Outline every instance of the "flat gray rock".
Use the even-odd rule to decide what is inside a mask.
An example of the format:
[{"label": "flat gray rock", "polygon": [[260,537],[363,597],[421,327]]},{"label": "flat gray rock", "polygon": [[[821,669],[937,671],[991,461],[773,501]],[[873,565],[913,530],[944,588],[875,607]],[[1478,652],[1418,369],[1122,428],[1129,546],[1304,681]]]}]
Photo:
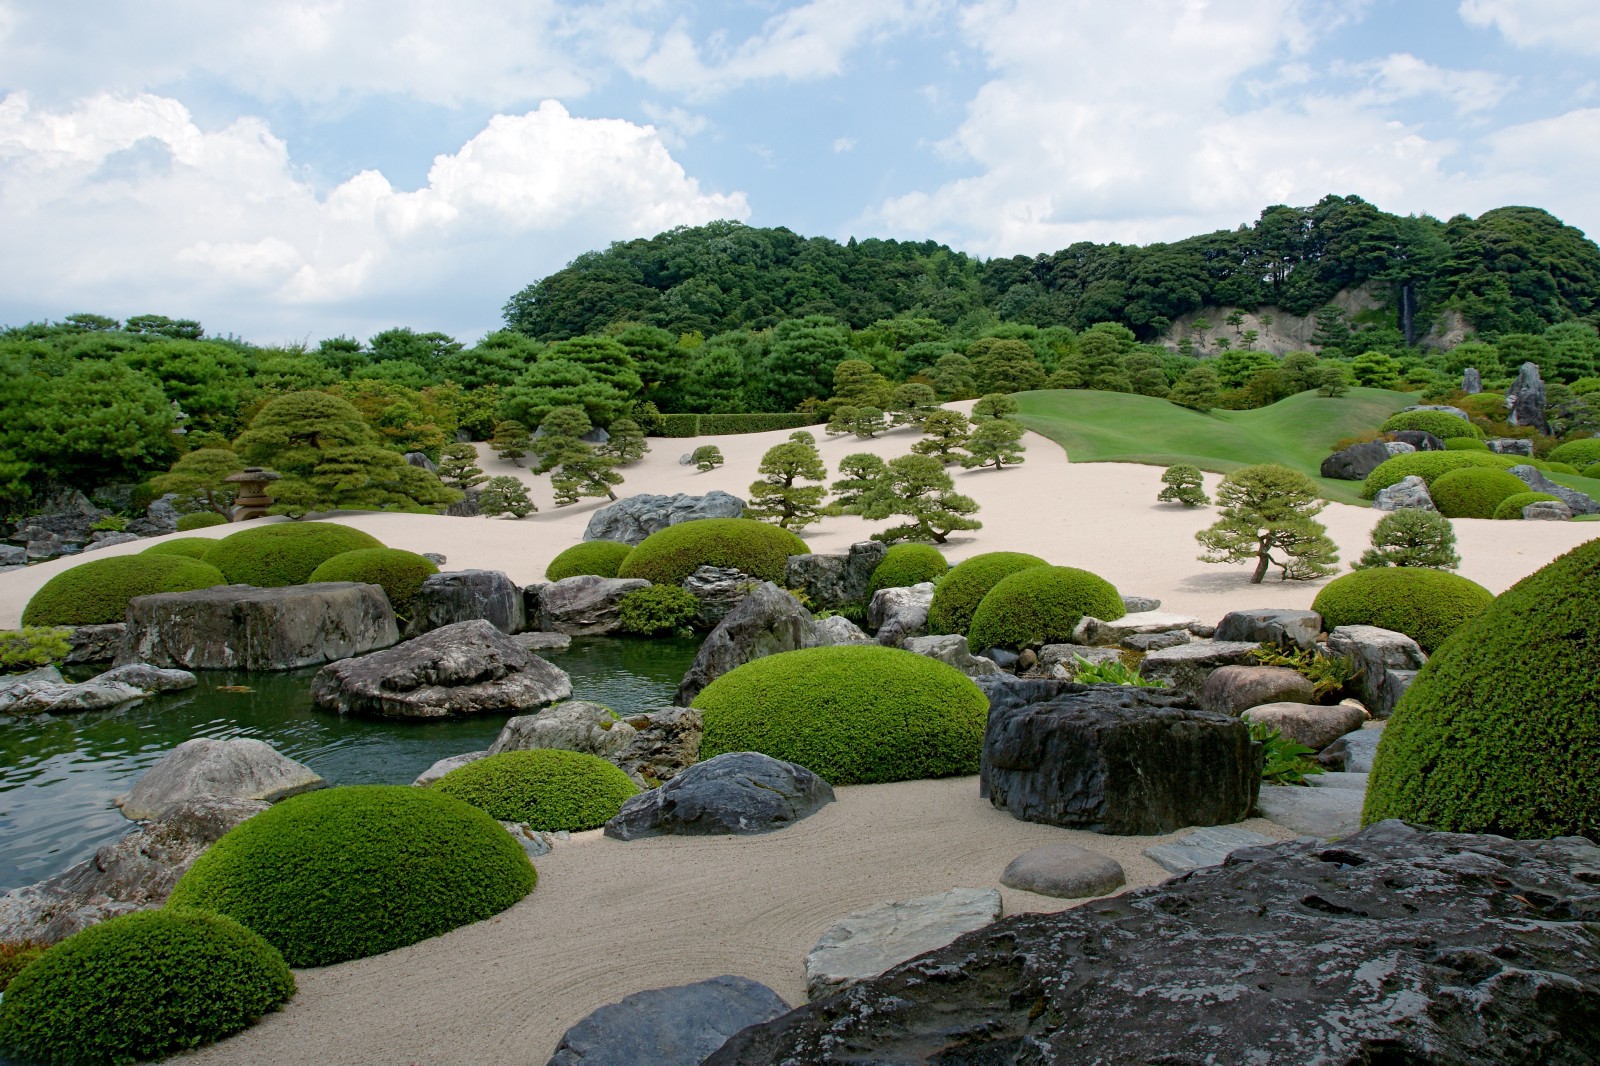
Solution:
[{"label": "flat gray rock", "polygon": [[[1349,836],[1359,831],[1361,814],[1365,793],[1364,775],[1351,775],[1363,779],[1361,788],[1351,787],[1346,783],[1303,786],[1262,784],[1256,806],[1263,817],[1303,835],[1332,840]],[[1333,775],[1321,775],[1307,780],[1318,782]]]},{"label": "flat gray rock", "polygon": [[1318,761],[1331,770],[1364,773],[1370,772],[1378,744],[1381,739],[1385,721],[1378,721],[1343,735],[1321,751],[1318,756]]},{"label": "flat gray rock", "polygon": [[549,651],[564,651],[570,648],[572,638],[568,634],[552,632],[535,631],[515,634],[512,635],[512,641],[525,650],[530,652]]},{"label": "flat gray rock", "polygon": [[1302,649],[1313,647],[1322,631],[1323,623],[1321,615],[1315,611],[1265,608],[1230,612],[1219,622],[1215,632],[1216,639],[1228,641],[1249,641],[1282,645],[1290,643]]},{"label": "flat gray rock", "polygon": [[814,1001],[874,977],[911,958],[945,946],[963,934],[983,928],[1001,917],[1004,906],[998,889],[955,888],[945,893],[903,901],[881,903],[843,917],[826,931],[805,957],[806,984],[809,998]]},{"label": "flat gray rock", "polygon": [[453,770],[486,757],[490,753],[485,750],[446,757],[438,760],[420,774],[412,783],[417,787],[428,787]]},{"label": "flat gray rock", "polygon": [[772,989],[743,977],[723,976],[692,984],[638,992],[596,1010],[567,1030],[547,1066],[696,1066],[720,1048],[731,1035],[751,1025],[763,1023],[788,1012],[789,1007]]},{"label": "flat gray rock", "polygon": [[117,803],[126,817],[136,820],[161,819],[167,811],[180,806],[216,802],[259,801],[272,802],[326,785],[324,779],[305,765],[287,757],[261,740],[242,738],[223,740],[197,738],[181,743],[147,770]]},{"label": "flat gray rock", "polygon": [[689,767],[662,785],[629,798],[604,828],[605,836],[623,840],[662,835],[750,835],[776,831],[798,822],[835,800],[834,792],[829,784],[807,768],[754,752],[729,752]]},{"label": "flat gray rock", "polygon": [[594,702],[579,700],[567,700],[534,714],[520,715],[509,719],[487,752],[492,755],[515,750],[551,749],[569,750],[611,759],[629,747],[638,733],[633,726],[622,720],[609,708]]},{"label": "flat gray rock", "polygon": [[1192,696],[1198,696],[1211,673],[1225,665],[1256,665],[1252,653],[1258,645],[1253,642],[1209,640],[1196,640],[1188,644],[1151,652],[1142,661],[1140,673],[1147,679],[1164,681],[1174,690]]},{"label": "flat gray rock", "polygon": [[1115,646],[1131,635],[1185,631],[1199,620],[1192,616],[1154,610],[1124,615],[1121,619],[1107,621],[1087,616],[1081,619],[1074,629],[1072,636],[1075,643],[1091,646]]},{"label": "flat gray rock", "polygon": [[1082,898],[1109,894],[1127,883],[1121,863],[1109,857],[1069,843],[1058,843],[1036,847],[1021,854],[1011,861],[1000,876],[1001,885],[1056,898]]},{"label": "flat gray rock", "polygon": [[993,660],[986,657],[973,655],[970,651],[966,637],[958,634],[936,635],[906,638],[899,646],[904,650],[936,659],[959,670],[971,678],[1000,674],[1001,670]]},{"label": "flat gray rock", "polygon": [[1245,847],[1265,846],[1274,843],[1273,839],[1258,833],[1233,826],[1215,826],[1196,829],[1168,844],[1155,845],[1145,849],[1143,854],[1172,874],[1181,875],[1196,869],[1219,865],[1235,850]]},{"label": "flat gray rock", "polygon": [[820,646],[873,643],[873,639],[852,621],[841,615],[831,615],[825,618],[815,619],[814,632]]}]

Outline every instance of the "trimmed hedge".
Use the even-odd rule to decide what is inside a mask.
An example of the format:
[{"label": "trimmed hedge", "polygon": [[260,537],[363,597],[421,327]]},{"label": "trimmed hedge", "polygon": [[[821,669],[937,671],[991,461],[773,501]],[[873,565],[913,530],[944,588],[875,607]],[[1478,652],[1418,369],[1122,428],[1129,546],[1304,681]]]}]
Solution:
[{"label": "trimmed hedge", "polygon": [[616,815],[625,801],[641,790],[619,767],[595,755],[560,749],[511,750],[468,763],[444,775],[431,787],[488,813],[495,819],[524,823],[538,831],[579,831],[597,828]]},{"label": "trimmed hedge", "polygon": [[176,523],[176,531],[183,532],[220,525],[228,524],[229,519],[222,515],[211,511],[202,511],[178,516]]},{"label": "trimmed hedge", "polygon": [[1527,483],[1507,471],[1488,469],[1463,469],[1444,473],[1434,480],[1430,487],[1430,495],[1438,511],[1449,518],[1492,518],[1498,505],[1505,499],[1528,491]]},{"label": "trimmed hedge", "polygon": [[398,549],[380,547],[358,549],[341,553],[322,562],[309,574],[308,582],[361,582],[379,585],[383,590],[394,612],[403,619],[409,618],[414,600],[426,578],[439,572],[438,567],[430,560],[418,554]]},{"label": "trimmed hedge", "polygon": [[659,530],[634,547],[618,569],[617,576],[624,578],[643,578],[658,584],[677,585],[703,565],[736,569],[762,580],[783,584],[788,555],[808,553],[807,544],[792,532],[763,522],[740,518],[714,518],[688,521]]},{"label": "trimmed hedge", "polygon": [[258,935],[230,918],[196,911],[167,909],[125,914],[80,931],[45,952],[10,983],[0,1004],[0,1052],[17,1060],[53,1063],[122,1063],[154,1059],[218,1040],[245,1028],[286,1001],[295,992],[294,978],[280,953]]},{"label": "trimmed hedge", "polygon": [[1470,437],[1456,437],[1443,440],[1446,451],[1466,451],[1489,452],[1490,448],[1485,441]]},{"label": "trimmed hedge", "polygon": [[23,626],[73,626],[122,622],[129,602],[134,597],[159,593],[191,591],[226,584],[225,576],[212,564],[178,555],[141,554],[94,559],[74,566],[52,577],[30,599],[21,617]]},{"label": "trimmed hedge", "polygon": [[230,583],[266,587],[278,587],[305,583],[318,566],[334,556],[354,550],[385,547],[375,537],[350,527],[328,522],[297,522],[260,526],[231,534],[216,541],[204,560],[220,570]]},{"label": "trimmed hedge", "polygon": [[1581,472],[1581,476],[1594,479],[1600,479],[1600,461],[1583,468]]},{"label": "trimmed hedge", "polygon": [[755,751],[803,765],[836,786],[977,773],[988,707],[987,696],[970,678],[942,662],[906,651],[873,645],[845,645],[784,652],[756,659],[714,680],[692,701],[705,717],[701,759],[732,751]]},{"label": "trimmed hedge", "polygon": [[1377,466],[1367,477],[1360,492],[1363,499],[1372,499],[1379,490],[1398,483],[1408,476],[1419,476],[1430,486],[1435,479],[1450,471],[1469,468],[1507,469],[1517,464],[1519,458],[1472,451],[1432,451],[1407,453],[1392,457]]},{"label": "trimmed hedge", "polygon": [[1549,453],[1548,458],[1555,461],[1582,467],[1600,463],[1600,437],[1590,437],[1569,441],[1558,446]]},{"label": "trimmed hedge", "polygon": [[1339,577],[1320,590],[1310,608],[1320,613],[1329,632],[1339,625],[1369,625],[1407,634],[1430,654],[1467,621],[1482,612],[1495,598],[1487,589],[1469,579],[1445,571],[1416,567],[1363,569]]},{"label": "trimmed hedge", "polygon": [[1396,413],[1385,421],[1379,429],[1383,432],[1414,430],[1428,432],[1446,441],[1457,438],[1468,438],[1480,440],[1484,437],[1483,431],[1468,421],[1448,412],[1419,410]]},{"label": "trimmed hedge", "polygon": [[1050,565],[1045,560],[1027,553],[1007,552],[991,552],[977,555],[956,565],[945,576],[936,589],[929,611],[928,622],[929,632],[935,634],[963,634],[967,632],[974,614],[985,595],[1004,578],[1025,569]]},{"label": "trimmed hedge", "polygon": [[488,917],[516,903],[534,887],[537,876],[523,849],[489,814],[438,791],[407,786],[363,785],[325,789],[286,799],[230,830],[197,859],[174,889],[167,906],[192,906],[230,916],[267,939],[292,966],[319,966],[385,952]]},{"label": "trimmed hedge", "polygon": [[1600,744],[1600,672],[1594,668],[1600,652],[1600,540],[1588,541],[1523,579],[1466,624],[1425,665],[1397,707],[1378,746],[1362,816],[1364,824],[1395,817],[1453,832],[1492,833],[1521,839],[1576,835],[1600,838]]},{"label": "trimmed hedge", "polygon": [[699,414],[677,413],[664,415],[659,437],[686,438],[707,435],[728,435],[802,428],[818,424],[823,420],[813,414],[799,413],[767,413]]},{"label": "trimmed hedge", "polygon": [[203,561],[205,556],[216,543],[215,538],[187,537],[179,537],[154,544],[141,551],[140,555],[165,555],[180,556]]},{"label": "trimmed hedge", "polygon": [[1077,624],[1086,615],[1108,621],[1120,618],[1127,612],[1119,593],[1109,582],[1088,571],[1072,567],[1054,566],[1022,570],[1001,580],[984,597],[974,613],[967,634],[969,647],[976,649],[999,647],[1014,649],[1051,643],[1068,643]]},{"label": "trimmed hedge", "polygon": [[563,550],[550,562],[545,572],[546,580],[555,581],[570,577],[590,575],[612,578],[617,576],[618,568],[633,549],[631,545],[609,540],[584,541]]},{"label": "trimmed hedge", "polygon": [[874,569],[869,586],[869,595],[886,588],[901,588],[939,579],[949,570],[949,564],[941,552],[929,545],[902,543],[891,546],[878,566]]},{"label": "trimmed hedge", "polygon": [[1551,494],[1541,492],[1523,491],[1507,497],[1497,505],[1492,517],[1499,520],[1519,520],[1523,518],[1522,509],[1530,504],[1538,502],[1562,502],[1559,498]]}]

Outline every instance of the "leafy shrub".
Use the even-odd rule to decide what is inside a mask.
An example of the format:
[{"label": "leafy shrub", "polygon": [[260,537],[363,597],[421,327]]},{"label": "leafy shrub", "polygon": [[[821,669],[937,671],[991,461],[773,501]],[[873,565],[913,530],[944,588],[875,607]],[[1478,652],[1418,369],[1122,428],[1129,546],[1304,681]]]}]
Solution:
[{"label": "leafy shrub", "polygon": [[882,561],[873,571],[869,587],[869,595],[886,588],[902,588],[934,580],[944,575],[949,568],[949,564],[941,552],[929,545],[903,543],[890,546]]},{"label": "leafy shrub", "polygon": [[1492,518],[1499,503],[1508,497],[1528,492],[1527,484],[1508,471],[1488,469],[1464,469],[1446,472],[1434,480],[1430,487],[1430,494],[1439,512],[1449,518]]},{"label": "leafy shrub", "polygon": [[1600,670],[1600,600],[1592,591],[1600,585],[1600,540],[1588,541],[1523,579],[1467,623],[1424,666],[1391,717],[1377,751],[1363,813],[1364,824],[1395,817],[1454,832],[1493,833],[1518,838],[1600,834],[1600,763],[1591,757],[1600,747]]},{"label": "leafy shrub", "polygon": [[171,555],[203,560],[205,556],[218,541],[213,538],[189,537],[181,537],[159,542],[141,550],[140,555]]},{"label": "leafy shrub", "polygon": [[1138,672],[1119,660],[1111,660],[1103,662],[1092,662],[1080,655],[1074,654],[1073,681],[1080,684],[1113,684],[1132,687],[1153,688],[1166,688],[1168,683],[1155,679],[1146,679]]},{"label": "leafy shrub", "polygon": [[1397,413],[1384,422],[1380,428],[1384,432],[1415,430],[1430,433],[1444,440],[1462,438],[1483,439],[1483,431],[1468,421],[1447,412],[1419,410]]},{"label": "leafy shrub", "polygon": [[703,760],[729,751],[755,751],[805,766],[836,786],[977,773],[988,704],[982,690],[965,675],[942,662],[902,650],[872,645],[845,645],[785,652],[756,659],[714,680],[692,702],[704,715]]},{"label": "leafy shrub", "polygon": [[508,513],[515,519],[520,519],[537,510],[529,495],[527,488],[519,478],[509,475],[499,475],[489,478],[480,491],[478,501],[480,512],[488,518]]},{"label": "leafy shrub", "polygon": [[47,951],[12,980],[0,1004],[0,1050],[16,1059],[55,1063],[120,1063],[151,1059],[206,1044],[246,1028],[264,1014],[279,1008],[295,990],[294,980],[280,953],[255,933],[230,918],[194,911],[168,909],[124,914],[78,932]]},{"label": "leafy shrub", "polygon": [[183,532],[225,524],[229,521],[226,517],[218,513],[210,511],[203,511],[178,516],[176,523],[176,531]]},{"label": "leafy shrub", "polygon": [[616,577],[622,562],[633,549],[631,545],[615,541],[595,540],[578,543],[560,552],[548,565],[544,575],[548,581],[558,581],[569,577],[590,575],[611,578]]},{"label": "leafy shrub", "polygon": [[597,828],[616,815],[625,801],[641,790],[619,767],[595,755],[559,749],[512,750],[471,762],[445,774],[432,788],[476,807],[497,819],[525,823],[539,831],[578,831]]},{"label": "leafy shrub", "polygon": [[723,464],[724,458],[719,447],[712,445],[702,445],[694,450],[691,456],[691,461],[700,472],[708,472]]},{"label": "leafy shrub", "polygon": [[1583,468],[1581,472],[1581,476],[1593,479],[1600,479],[1600,461]]},{"label": "leafy shrub", "polygon": [[652,585],[626,594],[618,603],[620,627],[626,632],[647,636],[684,629],[694,621],[699,611],[699,600],[682,587],[670,585]]},{"label": "leafy shrub", "polygon": [[1522,509],[1532,503],[1553,501],[1560,502],[1559,497],[1543,492],[1524,491],[1506,497],[1496,506],[1492,518],[1500,520],[1522,520]]},{"label": "leafy shrub", "polygon": [[168,906],[191,906],[231,916],[272,943],[292,966],[319,966],[380,953],[486,918],[514,904],[532,889],[537,877],[522,847],[487,813],[435,790],[400,786],[367,785],[332,788],[289,798],[233,828],[199,857],[173,890]]},{"label": "leafy shrub", "polygon": [[65,627],[25,626],[19,630],[0,630],[0,674],[24,672],[63,660],[71,650],[70,637],[71,630]]},{"label": "leafy shrub", "polygon": [[1600,464],[1600,438],[1588,437],[1566,442],[1554,448],[1549,454],[1548,459],[1583,467],[1593,464]]},{"label": "leafy shrub", "polygon": [[234,533],[215,541],[204,560],[220,570],[229,583],[266,587],[279,587],[305,583],[317,567],[334,556],[350,551],[385,546],[373,536],[347,526],[325,522],[292,522],[255,527]]},{"label": "leafy shrub", "polygon": [[1012,552],[991,552],[977,555],[956,565],[945,576],[936,589],[930,607],[928,620],[929,632],[937,634],[963,634],[967,632],[975,611],[988,592],[1003,579],[1024,569],[1048,566],[1046,561],[1032,554]]},{"label": "leafy shrub", "polygon": [[1165,486],[1158,495],[1158,501],[1179,503],[1186,507],[1206,506],[1210,501],[1204,490],[1202,476],[1200,470],[1192,465],[1178,464],[1167,468],[1162,477],[1162,481]]},{"label": "leafy shrub", "polygon": [[84,625],[123,622],[129,600],[137,596],[166,592],[190,591],[225,584],[227,579],[214,565],[185,557],[138,554],[90,560],[62,571],[49,580],[30,599],[22,615],[23,626]]},{"label": "leafy shrub", "polygon": [[675,413],[661,416],[664,421],[658,435],[671,438],[686,438],[704,435],[738,434],[800,428],[815,424],[819,421],[814,415],[803,413],[778,413],[692,414]]},{"label": "leafy shrub", "polygon": [[1407,634],[1430,654],[1464,623],[1482,611],[1495,597],[1486,589],[1465,577],[1433,569],[1409,567],[1358,570],[1336,579],[1320,590],[1311,607],[1322,615],[1328,631],[1340,625],[1369,625]]},{"label": "leafy shrub", "polygon": [[975,649],[995,647],[1012,648],[1070,642],[1073,629],[1085,615],[1109,621],[1122,617],[1127,611],[1117,590],[1108,582],[1094,574],[1078,568],[1053,566],[1022,570],[1001,580],[985,595],[975,611],[967,633],[969,645]]},{"label": "leafy shrub", "polygon": [[107,515],[91,523],[90,531],[115,532],[122,532],[126,530],[128,519],[120,515]]},{"label": "leafy shrub", "polygon": [[1325,769],[1311,757],[1315,754],[1312,748],[1282,737],[1279,730],[1263,723],[1250,723],[1249,730],[1251,739],[1263,746],[1263,765],[1262,780],[1267,783],[1282,785],[1303,785],[1307,776],[1324,773]]},{"label": "leafy shrub", "polygon": [[1293,669],[1311,682],[1314,698],[1320,700],[1337,693],[1356,676],[1357,670],[1354,662],[1341,656],[1322,654],[1311,648],[1280,647],[1266,642],[1252,651],[1252,655],[1260,665]]},{"label": "leafy shrub", "polygon": [[1572,475],[1580,475],[1579,469],[1572,464],[1558,461],[1545,461],[1538,467],[1548,473],[1558,473]]},{"label": "leafy shrub", "polygon": [[12,980],[28,965],[46,951],[47,945],[33,941],[0,942],[0,993],[4,993]]},{"label": "leafy shrub", "polygon": [[1490,451],[1488,444],[1481,439],[1470,437],[1454,437],[1443,440],[1446,451],[1469,451],[1486,452]]},{"label": "leafy shrub", "polygon": [[1419,476],[1430,486],[1435,479],[1449,471],[1470,468],[1490,468],[1506,470],[1517,463],[1514,458],[1490,453],[1451,451],[1433,451],[1408,453],[1391,457],[1373,470],[1365,480],[1361,493],[1362,498],[1371,499],[1380,490],[1398,483],[1408,476]]},{"label": "leafy shrub", "polygon": [[409,619],[414,601],[425,579],[440,571],[433,562],[418,554],[398,549],[384,548],[367,548],[341,553],[321,563],[309,576],[308,582],[362,582],[380,585],[397,617]]},{"label": "leafy shrub", "polygon": [[1388,566],[1407,567],[1424,567],[1451,571],[1460,565],[1460,559],[1455,550],[1455,533],[1449,519],[1437,512],[1413,508],[1405,508],[1387,514],[1376,523],[1370,534],[1372,546],[1355,565],[1356,569]]},{"label": "leafy shrub", "polygon": [[736,569],[757,579],[782,584],[789,555],[807,553],[806,543],[793,533],[769,524],[742,518],[713,518],[684,522],[656,531],[634,548],[618,569],[618,577],[647,579],[654,583],[677,585],[703,565]]}]

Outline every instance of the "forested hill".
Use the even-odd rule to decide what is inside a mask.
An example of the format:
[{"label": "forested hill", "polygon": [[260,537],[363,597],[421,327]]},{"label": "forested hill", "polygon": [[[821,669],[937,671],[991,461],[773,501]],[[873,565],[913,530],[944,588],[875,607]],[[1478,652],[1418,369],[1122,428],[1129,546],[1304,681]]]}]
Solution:
[{"label": "forested hill", "polygon": [[1540,208],[1503,206],[1476,217],[1393,216],[1354,196],[1327,196],[1312,207],[1268,206],[1254,224],[1145,247],[1081,242],[1054,253],[982,261],[934,242],[806,238],[784,228],[754,228],[730,221],[682,228],[589,253],[513,296],[503,308],[508,327],[540,340],[556,340],[596,333],[617,322],[645,323],[681,334],[767,329],[786,319],[828,314],[858,329],[897,316],[931,318],[949,327],[981,318],[1081,330],[1097,322],[1121,322],[1144,340],[1154,340],[1177,317],[1205,306],[1270,307],[1307,316],[1345,289],[1372,283],[1387,296],[1403,333],[1453,308],[1486,335],[1539,331],[1559,322],[1600,317],[1600,247]]}]

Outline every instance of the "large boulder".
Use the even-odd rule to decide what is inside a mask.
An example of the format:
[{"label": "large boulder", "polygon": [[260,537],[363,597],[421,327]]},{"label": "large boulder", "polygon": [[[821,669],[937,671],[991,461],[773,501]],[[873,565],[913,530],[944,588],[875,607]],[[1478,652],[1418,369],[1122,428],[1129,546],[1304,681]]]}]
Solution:
[{"label": "large boulder", "polygon": [[695,708],[674,707],[655,712],[630,716],[625,722],[636,731],[627,748],[610,759],[644,787],[649,788],[670,780],[698,762],[704,727],[701,711]]},{"label": "large boulder", "polygon": [[1361,730],[1367,714],[1359,707],[1346,703],[1331,706],[1287,701],[1255,705],[1243,711],[1241,715],[1246,721],[1276,729],[1283,738],[1318,751],[1326,748],[1347,733]]},{"label": "large boulder", "polygon": [[1211,673],[1226,665],[1254,665],[1256,661],[1252,653],[1258,647],[1257,643],[1244,641],[1197,640],[1187,644],[1150,652],[1141,662],[1140,671],[1145,678],[1164,682],[1175,691],[1197,698]]},{"label": "large boulder", "polygon": [[1374,497],[1373,505],[1375,509],[1386,512],[1404,509],[1437,510],[1431,498],[1427,483],[1420,476],[1410,475],[1393,485],[1387,486],[1377,491]]},{"label": "large boulder", "polygon": [[756,584],[756,579],[738,569],[703,565],[683,580],[682,587],[696,599],[699,605],[695,625],[702,629],[714,628],[740,603]]},{"label": "large boulder", "polygon": [[370,583],[333,582],[268,588],[234,585],[137,597],[128,603],[128,634],[116,661],[189,669],[286,670],[326,663],[391,646],[400,638],[395,618],[383,589]]},{"label": "large boulder", "polygon": [[1226,641],[1240,641],[1284,645],[1291,644],[1304,650],[1315,645],[1323,627],[1322,616],[1316,611],[1266,608],[1250,610],[1232,611],[1225,615],[1216,628],[1215,639]]},{"label": "large boulder", "polygon": [[1391,441],[1410,445],[1414,451],[1442,451],[1446,449],[1442,438],[1423,430],[1392,430],[1388,435]]},{"label": "large boulder", "polygon": [[1326,457],[1321,463],[1320,474],[1326,478],[1351,481],[1362,481],[1379,465],[1391,456],[1382,441],[1369,441],[1345,448]]},{"label": "large boulder", "polygon": [[1510,472],[1526,483],[1530,491],[1543,492],[1557,497],[1566,504],[1573,514],[1593,514],[1600,513],[1600,505],[1589,495],[1560,484],[1552,480],[1536,467],[1524,464],[1511,467]]},{"label": "large boulder", "polygon": [[1485,442],[1491,452],[1503,455],[1511,455],[1529,457],[1533,457],[1533,440],[1525,438],[1491,438]]},{"label": "large boulder", "polygon": [[1516,377],[1506,393],[1507,421],[1514,426],[1532,427],[1543,433],[1548,433],[1550,429],[1546,414],[1546,388],[1541,378],[1537,364],[1530,361],[1521,364]]},{"label": "large boulder", "polygon": [[195,738],[179,744],[143,773],[129,792],[115,800],[125,817],[136,820],[166,820],[167,812],[185,805],[196,806],[253,801],[269,803],[324,786],[325,780],[307,766],[285,756],[263,741],[250,738],[225,739]]},{"label": "large boulder", "polygon": [[1049,644],[1043,646],[1037,654],[1036,670],[1043,675],[1065,680],[1072,680],[1077,673],[1079,658],[1096,665],[1121,661],[1121,654],[1117,647],[1094,647],[1076,644]]},{"label": "large boulder", "polygon": [[638,794],[625,801],[619,813],[606,823],[604,834],[624,841],[659,835],[750,835],[780,830],[816,812],[835,798],[831,786],[807,768],[753,752],[729,752],[690,767],[660,786]]},{"label": "large boulder", "polygon": [[1467,367],[1463,372],[1461,391],[1468,395],[1475,395],[1482,392],[1482,381],[1480,371],[1473,367]]},{"label": "large boulder", "polygon": [[875,632],[877,641],[886,646],[899,647],[907,638],[925,635],[927,628],[928,615],[934,593],[934,586],[930,581],[909,587],[881,589],[873,595],[869,603],[866,620],[868,630]]},{"label": "large boulder", "polygon": [[714,490],[700,497],[685,494],[665,495],[638,495],[627,497],[598,510],[590,517],[583,540],[609,540],[636,545],[657,531],[686,521],[709,518],[739,518],[744,514],[744,501],[724,492]]},{"label": "large boulder", "polygon": [[1000,918],[1004,909],[999,891],[992,889],[956,888],[940,894],[908,900],[881,903],[847,915],[828,928],[804,958],[808,996],[815,1001],[887,971],[906,960],[947,945],[965,933],[984,928]]},{"label": "large boulder", "polygon": [[389,718],[428,719],[483,713],[523,712],[570,697],[572,685],[566,673],[523,648],[487,620],[475,619],[434,630],[390,649],[332,663],[318,672],[310,688],[313,705],[332,712]]},{"label": "large boulder", "polygon": [[747,1027],[774,1019],[790,1009],[772,989],[741,976],[720,976],[696,983],[639,992],[595,1010],[567,1030],[546,1066],[696,1066],[723,1045],[729,1037]]},{"label": "large boulder", "polygon": [[1523,521],[1569,521],[1573,516],[1573,512],[1568,505],[1557,499],[1547,501],[1538,501],[1524,506],[1521,512]]},{"label": "large boulder", "polygon": [[1232,665],[1218,668],[1207,677],[1198,698],[1199,705],[1206,710],[1236,717],[1248,709],[1262,704],[1288,702],[1307,703],[1314,697],[1312,683],[1297,671],[1283,667]]},{"label": "large boulder", "polygon": [[873,638],[869,636],[858,626],[843,615],[831,615],[814,620],[814,629],[819,645],[824,646],[851,644],[874,643]]},{"label": "large boulder", "polygon": [[504,572],[489,570],[463,570],[429,575],[423,582],[413,602],[412,617],[407,629],[407,636],[415,636],[460,622],[478,619],[488,620],[504,633],[517,633],[526,627],[523,593]]},{"label": "large boulder", "polygon": [[1401,633],[1372,626],[1352,625],[1336,627],[1329,635],[1327,646],[1328,654],[1349,659],[1357,669],[1350,686],[1375,718],[1387,718],[1414,674],[1426,661],[1426,655],[1412,638]]},{"label": "large boulder", "polygon": [[73,628],[68,638],[71,648],[64,662],[70,664],[113,662],[126,636],[127,628],[125,623],[117,623],[78,626]]},{"label": "large boulder", "polygon": [[976,656],[971,653],[965,636],[950,634],[906,638],[900,646],[904,650],[939,660],[961,671],[970,677],[980,677],[998,674],[1002,672],[993,660],[983,656]]},{"label": "large boulder", "polygon": [[811,614],[791,594],[769,582],[762,582],[708,635],[676,692],[674,703],[685,707],[712,681],[740,665],[771,654],[819,646]]},{"label": "large boulder", "polygon": [[508,720],[486,754],[494,754],[515,750],[556,749],[576,751],[609,759],[627,749],[637,735],[637,731],[608,708],[600,704],[581,700],[568,700],[534,714],[517,716]]},{"label": "large boulder", "polygon": [[847,555],[830,555],[810,554],[789,556],[785,572],[785,587],[804,591],[814,607],[820,609],[834,609],[853,603],[864,603],[868,597],[872,575],[887,553],[887,545],[871,540],[852,544]]},{"label": "large boulder", "polygon": [[611,578],[582,574],[539,587],[539,629],[575,635],[605,635],[617,632],[621,628],[620,601],[630,593],[650,586],[650,581],[636,578]]},{"label": "large boulder", "polygon": [[53,678],[42,672],[33,672],[0,690],[0,711],[20,715],[42,713],[59,714],[106,710],[164,692],[184,690],[197,684],[196,676],[188,671],[159,669],[146,664],[132,663],[111,669],[81,683],[68,683],[57,674]]}]

